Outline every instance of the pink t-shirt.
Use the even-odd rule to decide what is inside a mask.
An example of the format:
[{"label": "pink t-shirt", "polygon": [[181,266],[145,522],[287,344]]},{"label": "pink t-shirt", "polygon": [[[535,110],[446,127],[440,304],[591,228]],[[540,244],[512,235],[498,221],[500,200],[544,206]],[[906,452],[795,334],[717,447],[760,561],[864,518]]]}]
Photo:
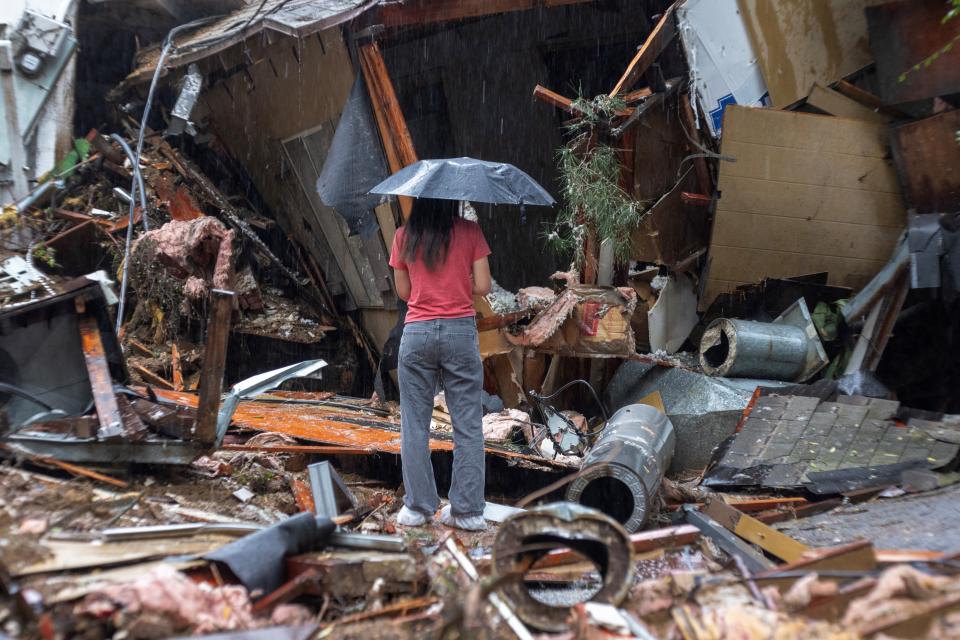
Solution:
[{"label": "pink t-shirt", "polygon": [[450,243],[444,262],[435,266],[433,271],[429,270],[418,255],[416,260],[409,263],[404,261],[401,250],[405,230],[402,226],[396,233],[391,252],[390,267],[408,272],[411,286],[405,323],[437,319],[454,319],[474,316],[471,275],[473,262],[489,255],[491,251],[478,224],[458,217],[452,229]]}]

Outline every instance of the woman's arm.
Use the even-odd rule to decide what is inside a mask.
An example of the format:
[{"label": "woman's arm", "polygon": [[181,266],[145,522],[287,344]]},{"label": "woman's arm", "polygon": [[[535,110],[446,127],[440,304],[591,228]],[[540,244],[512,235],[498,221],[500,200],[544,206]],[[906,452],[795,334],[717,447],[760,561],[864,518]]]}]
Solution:
[{"label": "woman's arm", "polygon": [[472,270],[473,290],[473,295],[484,296],[491,292],[492,282],[490,269],[487,257],[483,257],[473,262]]},{"label": "woman's arm", "polygon": [[394,279],[398,297],[404,301],[408,301],[411,291],[411,285],[408,272],[406,270],[398,269],[394,269]]}]

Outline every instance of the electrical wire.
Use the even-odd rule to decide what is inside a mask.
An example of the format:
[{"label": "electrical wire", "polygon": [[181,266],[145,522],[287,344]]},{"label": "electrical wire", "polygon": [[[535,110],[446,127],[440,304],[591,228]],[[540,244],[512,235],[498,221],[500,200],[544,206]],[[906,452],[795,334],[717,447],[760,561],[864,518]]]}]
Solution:
[{"label": "electrical wire", "polygon": [[586,386],[591,393],[597,405],[600,409],[605,421],[609,420],[609,415],[605,406],[590,383],[583,379],[577,379],[567,383],[549,395],[532,394],[538,399],[542,401],[552,399],[567,389],[576,384],[581,384]]},{"label": "electrical wire", "polygon": [[111,138],[119,144],[131,162],[133,174],[133,183],[131,187],[128,221],[126,234],[124,254],[124,262],[118,310],[115,331],[119,333],[124,315],[130,268],[129,259],[131,251],[133,235],[135,207],[138,193],[141,201],[141,207],[144,226],[144,231],[148,231],[146,199],[144,185],[140,171],[140,164],[138,158],[133,152],[123,138],[117,134],[112,134]]}]

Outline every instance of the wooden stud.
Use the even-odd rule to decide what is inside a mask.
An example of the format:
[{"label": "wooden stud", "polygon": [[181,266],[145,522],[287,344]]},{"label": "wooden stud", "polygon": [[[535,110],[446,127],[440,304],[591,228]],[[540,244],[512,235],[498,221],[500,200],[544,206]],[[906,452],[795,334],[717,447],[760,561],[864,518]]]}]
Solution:
[{"label": "wooden stud", "polygon": [[132,363],[128,364],[129,368],[140,376],[146,384],[168,390],[176,390],[173,384],[169,381],[146,368],[141,365]]},{"label": "wooden stud", "polygon": [[611,97],[630,90],[649,68],[660,54],[665,50],[667,46],[676,34],[674,15],[677,3],[673,3],[664,13],[628,66],[626,70],[610,94]]},{"label": "wooden stud", "polygon": [[217,421],[220,403],[233,303],[235,296],[234,292],[214,289],[210,293],[210,313],[207,324],[207,334],[202,365],[197,413],[196,436],[199,441],[212,444],[216,439]]},{"label": "wooden stud", "polygon": [[171,344],[171,360],[173,383],[173,390],[180,391],[184,391],[184,384],[181,360],[179,350],[175,342]]},{"label": "wooden stud", "polygon": [[[413,144],[412,139],[401,109],[381,51],[377,43],[373,41],[360,45],[359,52],[361,68],[371,100],[375,117],[390,169],[394,173],[418,160]],[[400,196],[399,200],[404,221],[409,218],[412,207],[412,198]]]},{"label": "wooden stud", "polygon": [[120,438],[123,434],[123,423],[118,404],[113,391],[113,382],[100,334],[99,326],[95,318],[88,316],[82,316],[78,319],[82,348],[100,427],[98,434],[99,439]]}]

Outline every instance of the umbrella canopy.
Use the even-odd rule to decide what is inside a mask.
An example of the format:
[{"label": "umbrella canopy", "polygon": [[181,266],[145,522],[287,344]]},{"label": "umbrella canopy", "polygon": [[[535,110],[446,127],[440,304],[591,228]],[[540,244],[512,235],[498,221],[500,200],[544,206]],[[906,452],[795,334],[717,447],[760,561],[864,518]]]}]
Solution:
[{"label": "umbrella canopy", "polygon": [[546,190],[527,174],[511,164],[490,162],[463,157],[462,158],[421,160],[402,169],[370,190],[370,194],[393,195],[499,204],[552,206],[556,202]]}]

